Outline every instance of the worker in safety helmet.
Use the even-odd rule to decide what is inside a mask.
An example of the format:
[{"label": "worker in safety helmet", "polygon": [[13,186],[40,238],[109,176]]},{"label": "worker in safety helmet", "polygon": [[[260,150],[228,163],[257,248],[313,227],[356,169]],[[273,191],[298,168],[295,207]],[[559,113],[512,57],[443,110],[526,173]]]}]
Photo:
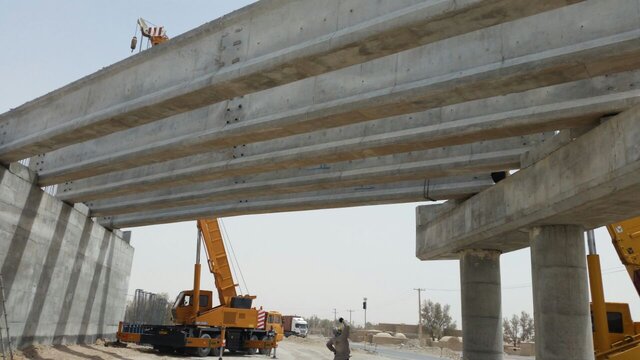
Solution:
[{"label": "worker in safety helmet", "polygon": [[333,329],[333,337],[329,339],[326,345],[328,349],[334,353],[334,360],[349,360],[350,356],[349,340],[348,342],[350,328],[343,318],[339,318],[339,325]]}]

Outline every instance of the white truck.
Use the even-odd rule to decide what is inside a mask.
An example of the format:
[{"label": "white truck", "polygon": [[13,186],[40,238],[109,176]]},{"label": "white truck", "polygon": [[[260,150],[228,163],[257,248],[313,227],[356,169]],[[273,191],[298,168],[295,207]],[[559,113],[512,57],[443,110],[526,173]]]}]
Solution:
[{"label": "white truck", "polygon": [[303,318],[299,316],[295,315],[284,315],[283,318],[283,325],[284,335],[287,337],[293,335],[304,338],[308,335],[308,325],[307,321]]}]

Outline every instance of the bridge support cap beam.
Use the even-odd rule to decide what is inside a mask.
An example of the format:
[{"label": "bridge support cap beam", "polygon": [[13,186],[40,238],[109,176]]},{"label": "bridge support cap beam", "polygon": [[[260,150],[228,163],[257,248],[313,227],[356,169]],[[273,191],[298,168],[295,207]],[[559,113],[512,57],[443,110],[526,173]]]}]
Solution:
[{"label": "bridge support cap beam", "polygon": [[535,345],[536,358],[547,360],[564,360],[571,359],[594,360],[585,251],[582,226],[570,225],[546,225],[548,226],[533,227],[530,231],[534,305],[534,313],[536,340]]},{"label": "bridge support cap beam", "polygon": [[462,306],[463,356],[463,360],[503,360],[503,339],[501,305],[501,284],[499,259],[501,252],[496,250],[479,250],[471,249],[460,252],[460,266]]},{"label": "bridge support cap beam", "polygon": [[[640,107],[635,107],[617,115],[526,168],[521,170],[488,189],[470,198],[458,206],[442,214],[425,226],[417,228],[417,257],[423,260],[445,259],[457,258],[460,250],[468,248],[489,248],[509,251],[529,246],[529,236],[512,238],[506,234],[516,234],[535,226],[558,224],[573,224],[588,228],[594,228],[640,214],[637,204],[640,198],[640,141]],[[505,247],[505,240],[510,243]]]}]

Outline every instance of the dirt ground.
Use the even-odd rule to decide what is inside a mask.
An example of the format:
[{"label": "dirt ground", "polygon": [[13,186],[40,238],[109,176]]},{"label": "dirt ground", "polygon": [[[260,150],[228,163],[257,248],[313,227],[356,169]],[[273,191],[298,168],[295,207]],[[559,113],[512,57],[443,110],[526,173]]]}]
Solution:
[{"label": "dirt ground", "polygon": [[[37,360],[84,360],[88,359],[95,360],[146,360],[151,359],[155,360],[168,359],[201,359],[196,357],[173,355],[162,355],[147,347],[130,345],[126,348],[106,347],[101,344],[94,345],[36,346],[17,353],[15,359],[20,360],[30,359]],[[332,355],[324,346],[322,339],[286,339],[280,343],[277,353],[277,358],[281,360],[312,360],[333,359]],[[386,360],[391,358],[366,354],[366,352],[356,349],[353,353],[352,359],[373,360]],[[225,358],[267,359],[265,355],[242,356],[225,353]],[[217,359],[211,356],[207,359]]]},{"label": "dirt ground", "polygon": [[[199,359],[201,358],[178,355],[162,355],[148,347],[130,345],[126,348],[112,347],[107,347],[102,343],[91,345],[38,346],[17,353],[15,359],[20,360],[30,359],[35,360],[126,360]],[[277,352],[277,358],[281,360],[333,360],[333,355],[324,347],[325,339],[318,337],[312,337],[306,339],[290,338],[280,342]],[[440,359],[439,349],[401,349],[397,347],[386,347],[387,355],[382,347],[377,353],[373,354],[362,349],[362,344],[352,344],[352,360],[382,360],[417,359],[436,360]],[[263,355],[256,355],[250,356],[225,353],[224,358],[251,359],[268,359]],[[442,359],[459,359],[459,353],[446,354]],[[528,360],[534,358],[506,357],[508,359]],[[218,359],[211,355],[208,359]]]}]

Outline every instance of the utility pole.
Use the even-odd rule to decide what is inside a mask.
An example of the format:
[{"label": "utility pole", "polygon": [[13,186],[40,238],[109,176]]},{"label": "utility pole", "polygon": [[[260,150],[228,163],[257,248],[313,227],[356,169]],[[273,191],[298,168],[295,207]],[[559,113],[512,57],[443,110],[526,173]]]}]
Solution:
[{"label": "utility pole", "polygon": [[363,299],[364,321],[364,328],[366,331],[367,325],[367,299],[365,296]]},{"label": "utility pole", "polygon": [[337,319],[337,309],[335,308],[333,309],[334,315],[334,323],[336,323]]},{"label": "utility pole", "polygon": [[414,288],[418,293],[418,307],[419,313],[418,330],[419,344],[422,345],[422,337],[423,339],[422,332],[422,325],[421,306],[421,292],[426,290],[422,288]]},{"label": "utility pole", "polygon": [[354,310],[349,309],[351,310],[347,310],[345,311],[349,312],[350,316],[349,314],[349,324],[351,324],[352,320],[352,313],[356,311]]}]

